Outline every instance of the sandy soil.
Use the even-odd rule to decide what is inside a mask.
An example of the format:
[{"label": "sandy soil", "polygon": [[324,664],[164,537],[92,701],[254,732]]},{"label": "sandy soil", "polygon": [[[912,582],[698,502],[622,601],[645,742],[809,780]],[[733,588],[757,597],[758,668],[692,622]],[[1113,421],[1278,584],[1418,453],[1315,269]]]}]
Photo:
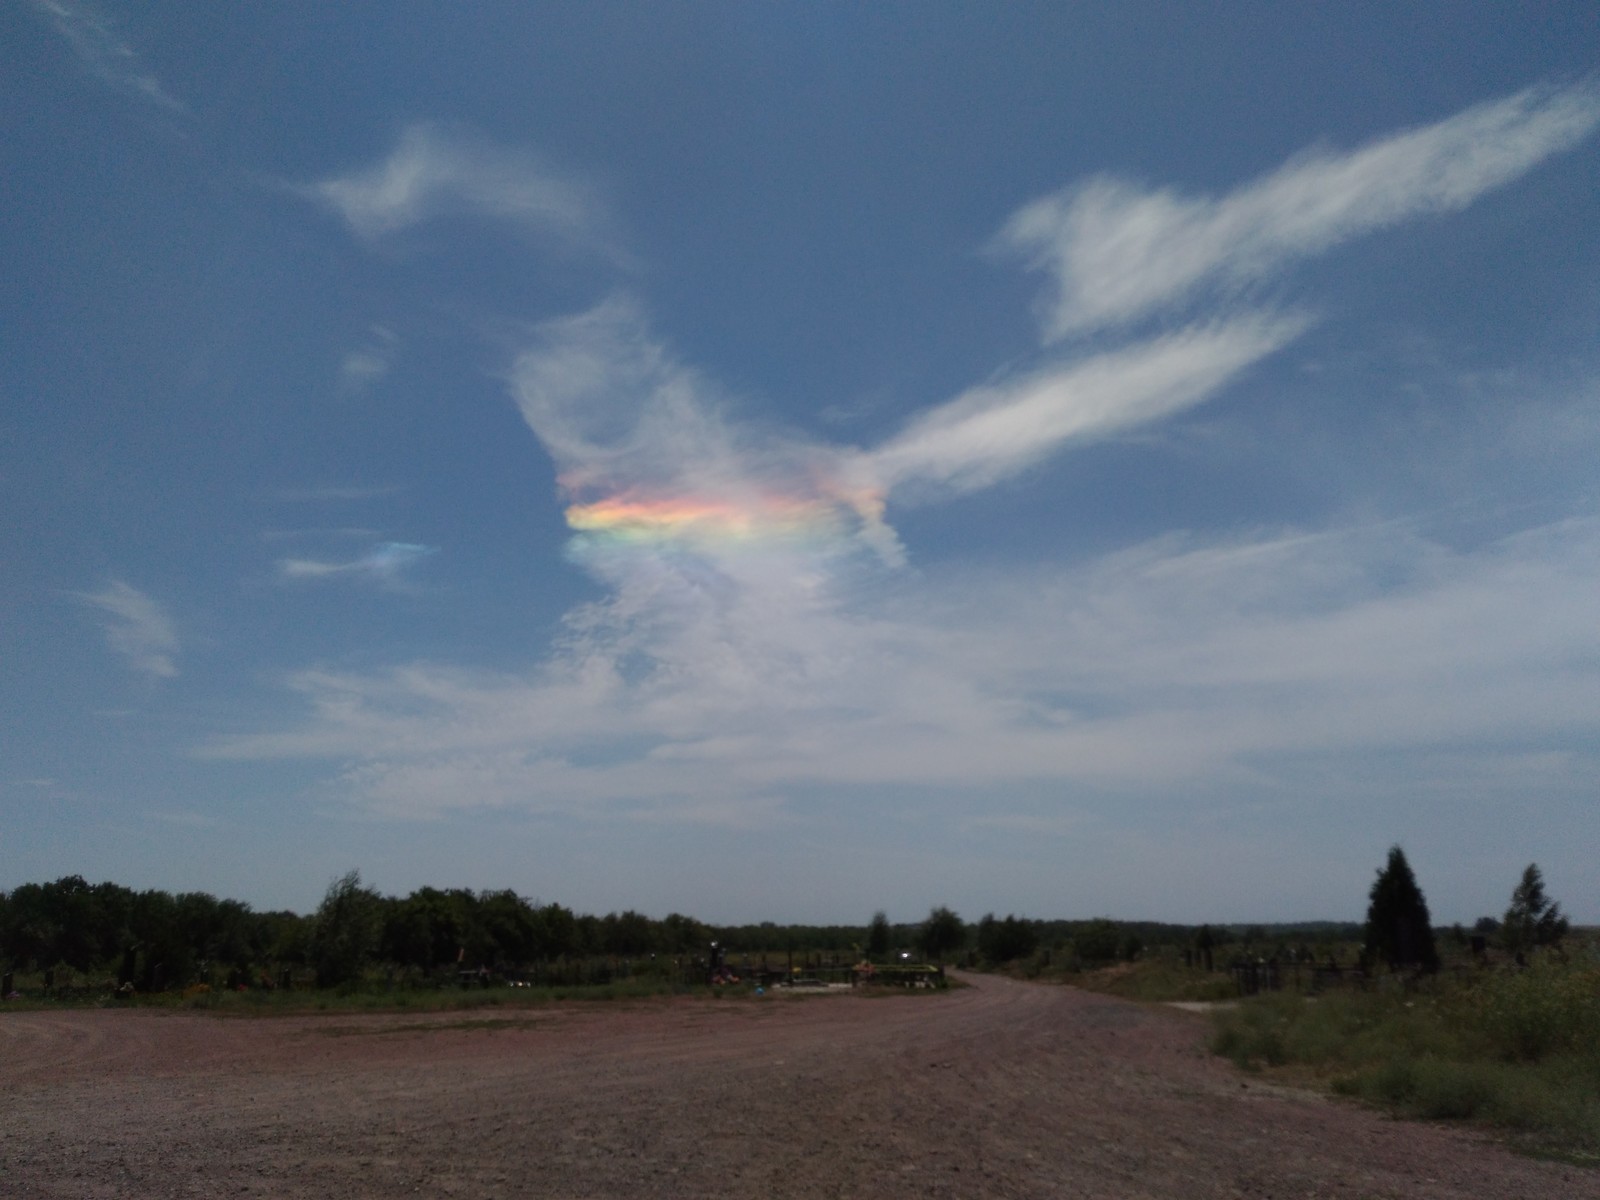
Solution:
[{"label": "sandy soil", "polygon": [[982,977],[949,994],[595,1003],[508,1012],[250,1019],[142,1011],[0,1012],[0,1195],[28,1197],[353,1196],[570,1197],[1126,1197],[1523,1198],[1600,1197],[1600,1173],[1523,1158],[1462,1129],[1394,1122],[1352,1106],[1261,1084],[1204,1053],[1205,1018],[1060,988]]}]

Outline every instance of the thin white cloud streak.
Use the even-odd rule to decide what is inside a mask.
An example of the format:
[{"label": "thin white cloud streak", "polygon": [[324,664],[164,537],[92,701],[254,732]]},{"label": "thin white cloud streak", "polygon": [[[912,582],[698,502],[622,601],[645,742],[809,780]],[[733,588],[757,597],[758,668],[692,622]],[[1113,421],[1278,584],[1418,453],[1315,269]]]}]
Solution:
[{"label": "thin white cloud streak", "polygon": [[160,604],[144,593],[120,580],[113,580],[101,591],[89,593],[75,593],[76,597],[100,610],[104,635],[110,648],[124,658],[133,669],[156,678],[169,678],[178,675],[175,657],[179,650],[179,641],[172,622]]},{"label": "thin white cloud streak", "polygon": [[312,559],[282,559],[277,566],[284,579],[299,580],[324,579],[334,577],[362,577],[383,582],[392,582],[409,569],[436,552],[436,548],[408,543],[384,542],[356,559],[332,562]]},{"label": "thin white cloud streak", "polygon": [[865,473],[888,488],[907,482],[932,481],[965,491],[986,487],[1044,459],[1069,442],[1101,438],[1173,415],[1209,398],[1248,367],[1285,346],[1308,326],[1302,318],[1250,316],[1208,326],[1198,326],[1117,351],[1060,366],[1008,383],[977,388],[913,420],[903,432],[860,460]]},{"label": "thin white cloud streak", "polygon": [[1186,196],[1172,189],[1148,190],[1106,175],[1028,204],[1005,224],[997,244],[1054,276],[1058,291],[1044,319],[1048,339],[1130,321],[1187,300],[1210,285],[1231,288],[1267,277],[1296,260],[1319,254],[1339,242],[1425,214],[1461,210],[1483,193],[1514,180],[1549,157],[1578,145],[1600,126],[1600,86],[1590,81],[1566,88],[1532,88],[1500,100],[1472,107],[1439,123],[1384,138],[1349,153],[1311,152],[1219,199]]},{"label": "thin white cloud streak", "polygon": [[398,338],[390,329],[375,325],[370,330],[372,337],[366,345],[348,352],[341,362],[339,372],[341,386],[344,391],[354,393],[366,390],[389,373],[398,347]]},{"label": "thin white cloud streak", "polygon": [[182,112],[186,107],[167,92],[156,77],[143,69],[136,51],[118,34],[112,21],[95,7],[77,0],[32,0],[33,6],[49,18],[57,30],[67,41],[86,69],[97,78],[113,88],[131,93],[162,108]]},{"label": "thin white cloud streak", "polygon": [[467,132],[421,122],[405,128],[390,156],[373,166],[296,189],[303,195],[337,212],[358,236],[371,241],[434,218],[477,213],[577,243],[597,246],[601,243],[602,207],[593,188],[571,175],[561,173],[527,152],[493,145]]}]

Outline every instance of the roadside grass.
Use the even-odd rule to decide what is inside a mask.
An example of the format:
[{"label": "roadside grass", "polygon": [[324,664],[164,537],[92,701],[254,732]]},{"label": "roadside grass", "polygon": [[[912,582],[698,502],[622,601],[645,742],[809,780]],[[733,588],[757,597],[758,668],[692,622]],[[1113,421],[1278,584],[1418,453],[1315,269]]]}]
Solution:
[{"label": "roadside grass", "polygon": [[1127,999],[1151,1003],[1178,1001],[1221,1001],[1237,998],[1237,988],[1230,974],[1209,971],[1159,959],[1090,969],[1065,977],[1064,981],[1082,988]]},{"label": "roadside grass", "polygon": [[1058,952],[1042,951],[1028,958],[988,969],[1018,979],[1071,985],[1083,989],[1148,1003],[1179,1001],[1215,1001],[1236,999],[1237,989],[1231,974],[1186,965],[1174,956],[1154,954],[1136,961],[1097,966],[1078,962],[1073,957]]},{"label": "roadside grass", "polygon": [[1521,1149],[1600,1166],[1600,969],[1543,960],[1527,970],[1484,969],[1459,977],[1439,976],[1367,991],[1334,991],[1312,998],[1286,993],[1262,995],[1215,1013],[1212,1049],[1247,1070],[1280,1069],[1320,1082],[1334,1091],[1409,1117],[1477,1122],[1507,1131]]},{"label": "roadside grass", "polygon": [[1248,1071],[1269,1071],[1288,1082],[1318,1086],[1405,1117],[1468,1121],[1500,1130],[1522,1151],[1600,1167],[1600,972],[1591,953],[1579,953],[1571,964],[1543,954],[1531,968],[1461,966],[1459,970],[1408,981],[1395,977],[1377,980],[1370,990],[1332,989],[1312,998],[1291,989],[1240,999],[1232,974],[1185,965],[1170,954],[1102,967],[1070,965],[1043,953],[1005,968],[1013,976],[1063,983],[1140,1002],[1237,1001],[1215,1011],[1211,1049]]}]

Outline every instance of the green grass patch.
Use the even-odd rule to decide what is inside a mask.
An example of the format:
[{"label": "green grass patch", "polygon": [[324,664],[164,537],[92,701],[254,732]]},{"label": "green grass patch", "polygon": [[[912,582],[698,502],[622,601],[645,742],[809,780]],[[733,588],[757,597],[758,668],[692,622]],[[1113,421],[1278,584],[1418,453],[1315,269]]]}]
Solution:
[{"label": "green grass patch", "polygon": [[1249,1071],[1288,1067],[1326,1082],[1333,1090],[1408,1117],[1479,1122],[1509,1132],[1521,1147],[1577,1161],[1600,1161],[1600,970],[1548,961],[1527,970],[1486,970],[1462,977],[1439,977],[1365,991],[1337,991],[1314,998],[1282,993],[1252,998],[1216,1015],[1212,1049]]},{"label": "green grass patch", "polygon": [[1189,966],[1172,957],[1154,956],[1136,961],[1096,967],[1082,965],[1069,955],[1041,952],[1029,958],[996,969],[1011,977],[1043,982],[1063,983],[1089,990],[1142,1002],[1203,1001],[1231,1000],[1237,997],[1237,989],[1231,974]]},{"label": "green grass patch", "polygon": [[1237,989],[1231,975],[1183,965],[1177,962],[1154,959],[1083,971],[1067,980],[1079,987],[1142,1002],[1209,1001],[1231,1000],[1237,997]]}]

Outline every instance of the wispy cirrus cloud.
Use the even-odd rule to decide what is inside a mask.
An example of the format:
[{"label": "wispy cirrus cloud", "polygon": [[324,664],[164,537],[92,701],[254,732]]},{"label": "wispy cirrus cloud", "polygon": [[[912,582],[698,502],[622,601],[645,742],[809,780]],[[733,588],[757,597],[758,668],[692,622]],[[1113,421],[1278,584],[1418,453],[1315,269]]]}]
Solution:
[{"label": "wispy cirrus cloud", "polygon": [[912,420],[902,432],[859,460],[867,475],[889,489],[902,484],[934,483],[965,491],[989,486],[1056,453],[1065,444],[1102,438],[1177,414],[1204,401],[1234,379],[1243,370],[1287,345],[1308,327],[1304,317],[1250,315],[1190,328],[1105,354],[1053,365],[1013,380],[974,389]]},{"label": "wispy cirrus cloud", "polygon": [[105,84],[168,110],[181,111],[186,107],[167,92],[157,77],[143,67],[138,54],[118,32],[113,21],[95,6],[80,0],[30,0],[34,8],[46,16],[70,45],[86,69]]},{"label": "wispy cirrus cloud", "polygon": [[357,558],[333,561],[319,559],[289,558],[280,560],[277,567],[282,578],[294,580],[304,580],[338,578],[360,578],[389,583],[396,581],[408,570],[436,552],[437,548],[412,543],[382,542]]},{"label": "wispy cirrus cloud", "polygon": [[[1175,331],[1093,354],[1047,351],[1040,360],[932,406],[874,447],[836,445],[739,419],[734,402],[654,334],[641,304],[620,298],[539,328],[508,371],[510,393],[556,465],[572,536],[568,554],[606,587],[605,598],[571,612],[558,649],[528,670],[493,674],[414,664],[369,674],[303,671],[291,680],[309,714],[297,728],[217,740],[200,751],[219,758],[322,757],[338,764],[330,789],[375,812],[418,817],[472,804],[681,820],[784,819],[785,799],[811,789],[1047,787],[1061,791],[1250,786],[1318,755],[1519,752],[1522,736],[1590,743],[1600,730],[1593,664],[1600,652],[1588,599],[1600,589],[1600,528],[1591,518],[1551,521],[1464,550],[1401,521],[1159,538],[1072,568],[950,573],[898,571],[907,555],[889,521],[897,505],[996,485],[1073,445],[1119,435],[1193,409],[1302,334],[1308,319],[1293,312],[1222,309]],[[1517,96],[1343,157],[1304,158],[1222,200],[1099,208],[1112,227],[1104,259],[1092,256],[1067,202],[1053,236],[1064,289],[1055,317],[1062,329],[1112,324],[1188,298],[1208,284],[1257,276],[1368,228],[1463,204],[1590,129],[1588,91]],[[298,561],[302,579],[339,573],[344,564]],[[1083,299],[1098,278],[1109,298]],[[1579,753],[1578,775],[1600,767]]]},{"label": "wispy cirrus cloud", "polygon": [[827,445],[768,428],[743,428],[730,417],[731,406],[702,375],[684,366],[652,335],[639,304],[615,297],[590,312],[548,323],[514,365],[510,381],[523,415],[557,463],[562,485],[575,501],[567,511],[577,533],[574,551],[602,564],[608,547],[691,546],[722,561],[748,561],[750,549],[805,548],[814,554],[867,545],[892,564],[902,561],[902,548],[886,520],[887,505],[938,490],[969,491],[992,485],[1057,454],[1064,445],[1112,436],[1199,405],[1248,368],[1298,337],[1308,323],[1299,316],[1248,315],[1183,331],[1101,355],[1065,360],[971,390],[924,413],[880,446],[864,450]]},{"label": "wispy cirrus cloud", "polygon": [[163,607],[148,595],[120,580],[113,580],[101,591],[74,593],[75,597],[99,610],[103,632],[110,648],[125,658],[132,669],[157,678],[170,678],[179,674],[175,659],[179,649],[179,641],[172,622]]},{"label": "wispy cirrus cloud", "polygon": [[844,453],[783,430],[743,427],[733,416],[733,405],[710,380],[684,364],[652,332],[641,306],[626,297],[615,297],[587,312],[546,323],[513,365],[509,381],[523,417],[555,461],[577,537],[573,551],[601,570],[615,548],[650,554],[690,549],[733,569],[773,552],[830,555],[846,549],[858,520],[872,522],[881,502],[844,477]]},{"label": "wispy cirrus cloud", "polygon": [[1339,242],[1422,215],[1463,209],[1483,193],[1517,178],[1551,156],[1572,148],[1600,128],[1600,86],[1592,80],[1564,88],[1534,88],[1466,110],[1438,123],[1386,137],[1351,152],[1311,151],[1220,198],[1187,196],[1173,189],[1150,190],[1106,175],[1030,203],[1012,217],[998,236],[998,245],[1053,276],[1057,289],[1043,317],[1047,339],[1122,323],[1189,300],[1206,288],[1228,289],[1275,274],[1297,260],[1321,253]]},{"label": "wispy cirrus cloud", "polygon": [[339,372],[341,388],[346,392],[355,393],[363,392],[389,373],[398,348],[399,338],[393,331],[381,325],[373,325],[370,329],[370,337],[364,344],[348,352],[341,361]]},{"label": "wispy cirrus cloud", "polygon": [[431,219],[457,215],[479,215],[501,220],[578,245],[604,246],[604,207],[592,186],[575,175],[558,170],[527,151],[496,145],[465,129],[420,122],[406,127],[390,155],[372,166],[298,188],[299,193],[336,212],[361,239],[378,239]]},{"label": "wispy cirrus cloud", "polygon": [[529,675],[495,675],[418,665],[370,676],[307,671],[294,680],[315,715],[300,731],[225,739],[205,749],[212,758],[327,757],[346,762],[338,787],[361,805],[396,816],[436,816],[450,807],[492,805],[590,814],[649,811],[665,816],[709,800],[783,796],[812,787],[916,786],[940,790],[1036,783],[1112,789],[1258,783],[1304,758],[1352,751],[1470,753],[1563,734],[1578,744],[1600,732],[1592,667],[1599,646],[1588,599],[1600,585],[1600,528],[1592,519],[1543,526],[1462,554],[1399,525],[1151,542],[1073,570],[926,578],[918,592],[840,581],[779,613],[760,589],[738,588],[704,605],[631,606],[620,597],[577,615],[567,647]]}]

